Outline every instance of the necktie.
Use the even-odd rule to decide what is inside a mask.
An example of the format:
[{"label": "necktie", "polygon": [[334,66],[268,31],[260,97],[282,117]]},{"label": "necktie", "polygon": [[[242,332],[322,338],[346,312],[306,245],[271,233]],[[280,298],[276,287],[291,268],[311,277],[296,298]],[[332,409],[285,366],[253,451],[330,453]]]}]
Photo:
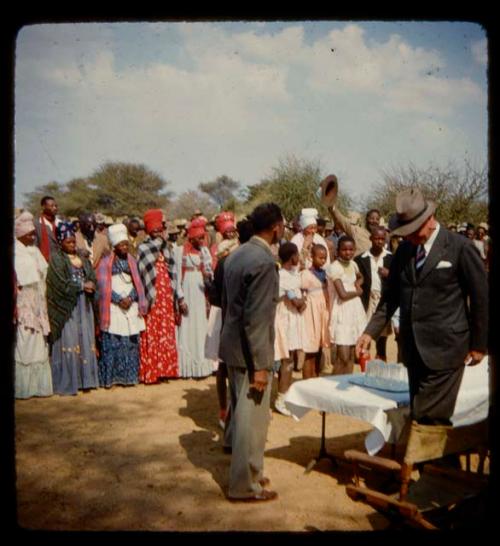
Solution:
[{"label": "necktie", "polygon": [[424,246],[420,245],[419,246],[416,255],[415,265],[417,272],[420,271],[425,261],[426,256],[426,252]]}]

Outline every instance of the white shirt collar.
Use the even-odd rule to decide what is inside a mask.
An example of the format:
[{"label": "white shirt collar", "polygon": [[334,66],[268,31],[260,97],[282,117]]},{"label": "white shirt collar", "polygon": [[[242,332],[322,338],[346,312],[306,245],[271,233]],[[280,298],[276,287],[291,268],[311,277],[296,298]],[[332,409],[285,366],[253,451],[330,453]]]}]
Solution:
[{"label": "white shirt collar", "polygon": [[[391,254],[392,253],[385,248],[384,247],[381,253],[377,258],[378,259],[382,258],[382,259],[386,256]],[[368,249],[360,256],[364,258],[367,257],[376,258],[370,251],[370,249]]]},{"label": "white shirt collar", "polygon": [[424,246],[426,252],[426,256],[428,256],[431,249],[436,239],[440,229],[440,225],[437,221],[436,225],[436,229],[432,232],[432,234],[427,241],[423,246]]}]

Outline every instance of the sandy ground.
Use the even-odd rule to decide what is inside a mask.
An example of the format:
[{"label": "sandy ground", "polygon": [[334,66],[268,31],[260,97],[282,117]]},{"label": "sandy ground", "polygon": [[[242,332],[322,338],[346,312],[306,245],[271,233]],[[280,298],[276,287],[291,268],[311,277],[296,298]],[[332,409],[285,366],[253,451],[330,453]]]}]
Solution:
[{"label": "sandy ground", "polygon": [[[335,469],[328,459],[321,460],[309,474],[304,473],[305,466],[319,453],[321,426],[320,412],[310,411],[300,422],[273,412],[265,455],[265,473],[279,493],[279,500],[267,503],[229,503],[225,497],[230,456],[222,453],[214,376],[203,380],[171,380],[154,385],[95,390],[72,397],[55,396],[45,399],[18,400],[15,404],[18,523],[22,528],[50,530],[257,531],[380,530],[388,527],[388,520],[366,505],[352,501],[345,493],[345,485],[350,482],[350,468],[342,461]],[[334,455],[341,455],[347,448],[363,448],[364,437],[371,428],[367,423],[348,417],[332,414],[327,417],[327,450]],[[389,343],[389,360],[394,361],[394,343]]]}]

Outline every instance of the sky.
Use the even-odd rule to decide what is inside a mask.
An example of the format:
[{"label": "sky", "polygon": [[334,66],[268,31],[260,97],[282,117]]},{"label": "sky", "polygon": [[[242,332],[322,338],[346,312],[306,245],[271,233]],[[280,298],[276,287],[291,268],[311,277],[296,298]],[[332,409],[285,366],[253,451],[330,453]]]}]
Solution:
[{"label": "sky", "polygon": [[323,175],[334,173],[353,198],[363,198],[382,178],[382,173],[396,167],[462,164],[465,157],[479,168],[488,164],[488,124],[487,35],[483,27],[472,22],[379,21],[356,21],[206,22],[61,23],[28,25],[20,29],[16,40],[15,77],[15,206],[22,206],[23,194],[51,181],[65,183],[74,178],[89,176],[108,160],[144,164],[162,176],[176,196],[224,174],[246,186],[263,180],[287,155],[320,163]]}]

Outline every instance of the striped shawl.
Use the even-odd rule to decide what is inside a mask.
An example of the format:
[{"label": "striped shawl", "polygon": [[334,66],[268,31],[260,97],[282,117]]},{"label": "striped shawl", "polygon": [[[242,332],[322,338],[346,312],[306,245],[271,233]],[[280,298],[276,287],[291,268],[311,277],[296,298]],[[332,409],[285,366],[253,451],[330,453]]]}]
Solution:
[{"label": "striped shawl", "polygon": [[[70,317],[77,303],[79,293],[82,291],[81,287],[73,282],[71,273],[72,269],[71,263],[67,255],[60,250],[56,252],[52,253],[47,273],[47,296],[48,312],[51,332],[50,337],[52,343],[59,338],[65,324]],[[89,260],[85,258],[81,258],[83,263],[83,268],[85,276],[84,282],[91,281],[97,285],[95,273]],[[87,298],[93,302],[97,300],[97,292],[91,294],[85,293]]]},{"label": "striped shawl", "polygon": [[[107,331],[110,323],[111,296],[112,292],[112,268],[115,257],[115,252],[100,259],[96,272],[99,294],[100,327],[102,331]],[[137,262],[129,252],[127,259],[135,289],[136,289],[139,301],[139,312],[144,316],[147,312],[148,307],[144,290],[137,266]]]}]

